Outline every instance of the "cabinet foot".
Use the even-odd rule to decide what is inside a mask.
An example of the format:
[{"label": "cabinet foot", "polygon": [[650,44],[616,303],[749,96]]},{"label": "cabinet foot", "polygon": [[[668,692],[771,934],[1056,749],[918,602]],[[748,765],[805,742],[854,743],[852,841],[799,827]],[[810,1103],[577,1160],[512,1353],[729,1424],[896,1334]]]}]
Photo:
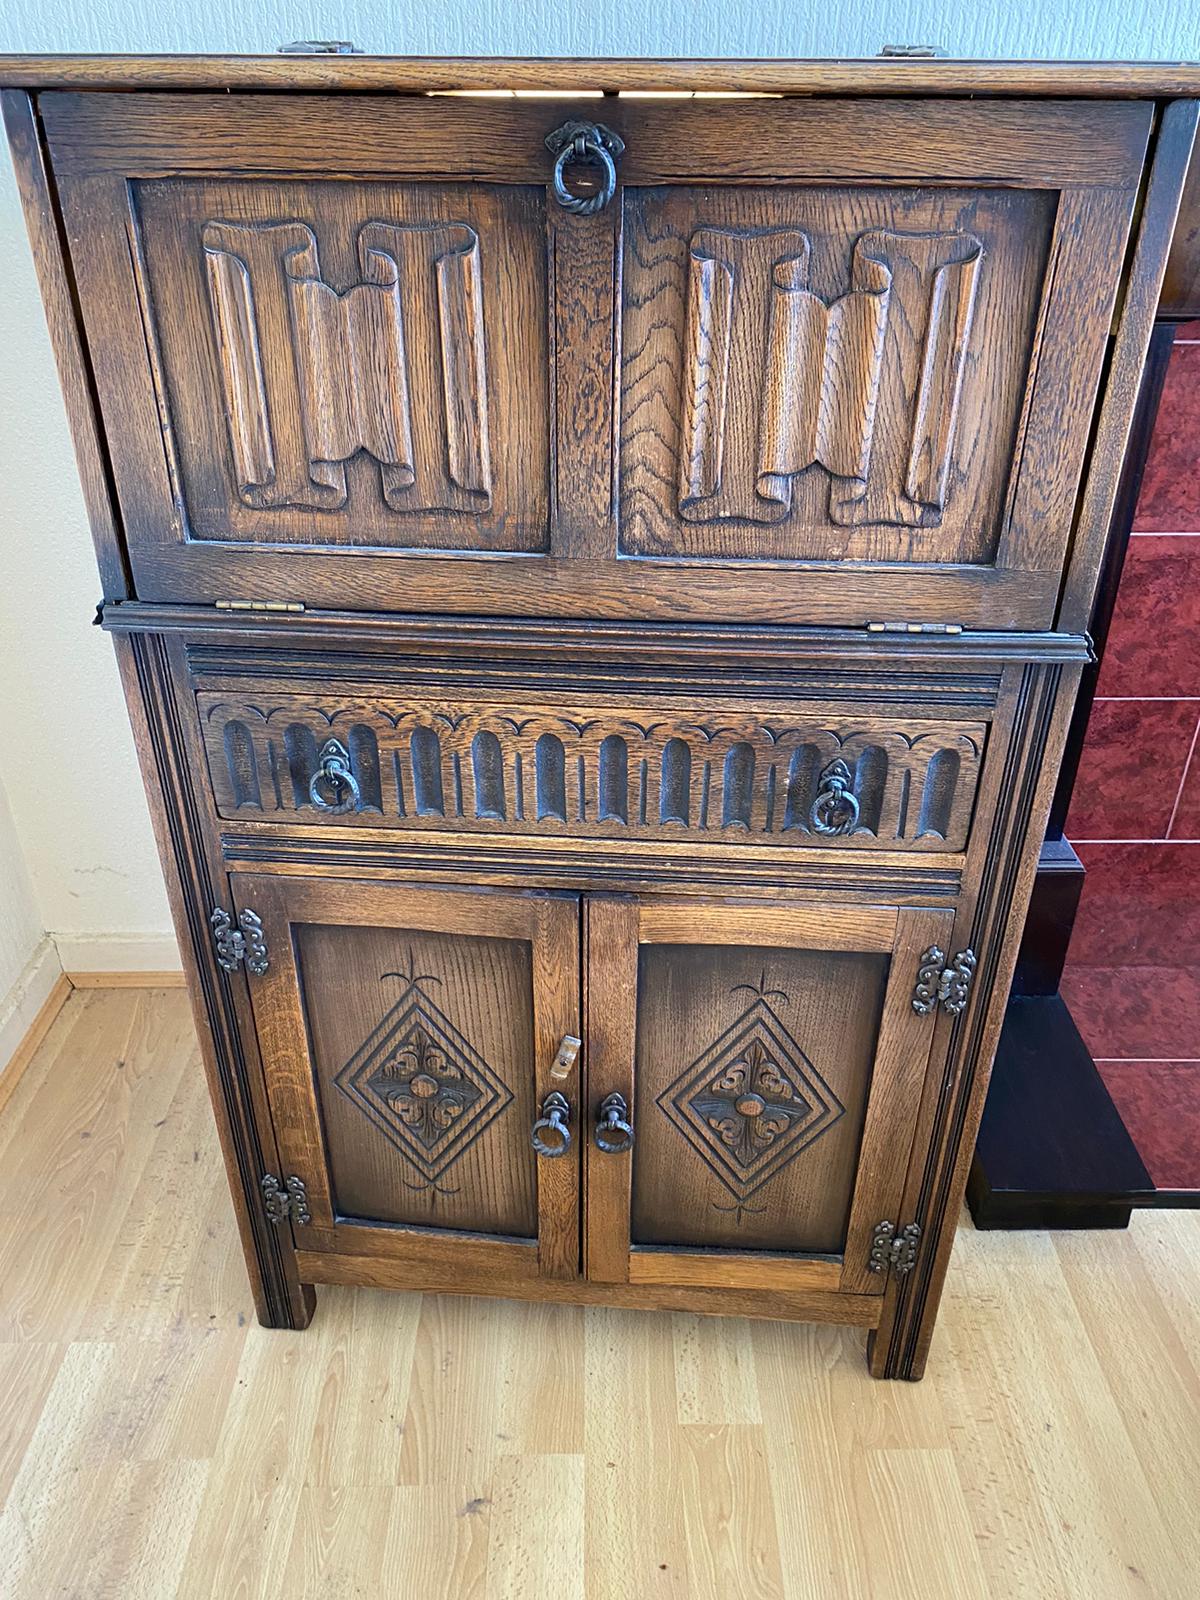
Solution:
[{"label": "cabinet foot", "polygon": [[926,1359],[924,1354],[896,1369],[887,1370],[887,1351],[876,1330],[872,1329],[867,1334],[866,1355],[868,1370],[872,1378],[899,1380],[913,1382],[920,1381],[924,1376]]},{"label": "cabinet foot", "polygon": [[316,1288],[313,1284],[300,1283],[284,1303],[271,1306],[259,1304],[257,1310],[259,1325],[265,1328],[295,1331],[302,1331],[308,1327],[315,1312],[317,1297]]}]

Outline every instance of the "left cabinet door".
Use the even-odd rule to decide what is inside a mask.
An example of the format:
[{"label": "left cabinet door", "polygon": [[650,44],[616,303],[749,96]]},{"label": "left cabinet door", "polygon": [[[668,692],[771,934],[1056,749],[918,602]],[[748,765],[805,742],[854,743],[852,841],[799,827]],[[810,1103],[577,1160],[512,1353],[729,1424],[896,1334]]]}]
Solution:
[{"label": "left cabinet door", "polygon": [[570,896],[405,887],[376,882],[236,872],[231,877],[236,908],[260,917],[267,946],[267,970],[247,979],[284,1180],[297,1177],[305,1187],[308,1221],[290,1217],[299,1249],[336,1255],[383,1257],[428,1273],[511,1280],[577,1275],[579,1245],[578,1081],[572,1043],[579,1035],[578,901]]}]

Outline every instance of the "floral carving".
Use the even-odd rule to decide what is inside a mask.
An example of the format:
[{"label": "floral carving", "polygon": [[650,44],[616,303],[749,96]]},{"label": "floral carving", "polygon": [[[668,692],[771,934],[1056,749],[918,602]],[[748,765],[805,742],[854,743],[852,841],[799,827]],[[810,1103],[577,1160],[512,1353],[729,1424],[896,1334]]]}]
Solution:
[{"label": "floral carving", "polygon": [[788,997],[765,987],[765,975],[747,1009],[657,1098],[660,1108],[734,1198],[737,1216],[739,1221],[749,1199],[842,1117],[845,1107],[780,1020],[770,1001]]},{"label": "floral carving", "polygon": [[420,1175],[416,1187],[438,1190],[440,1177],[509,1105],[513,1095],[487,1062],[430,997],[425,987],[441,981],[428,974],[417,974],[410,959],[409,973],[384,973],[381,980],[399,977],[407,987],[376,1029],[334,1078],[339,1091],[356,1105]]}]

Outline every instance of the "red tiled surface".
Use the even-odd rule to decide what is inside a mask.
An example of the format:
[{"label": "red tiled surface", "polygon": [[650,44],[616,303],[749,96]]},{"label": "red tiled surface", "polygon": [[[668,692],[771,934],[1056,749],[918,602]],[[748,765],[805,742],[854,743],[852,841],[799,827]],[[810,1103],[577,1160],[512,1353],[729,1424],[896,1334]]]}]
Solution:
[{"label": "red tiled surface", "polygon": [[1180,343],[1172,351],[1134,524],[1136,530],[1162,532],[1200,531],[1200,344]]},{"label": "red tiled surface", "polygon": [[[1173,350],[1067,827],[1087,874],[1060,990],[1157,1187],[1170,1190],[1200,1190],[1200,355],[1200,342],[1178,343]],[[1179,330],[1179,339],[1200,340],[1200,323]]]},{"label": "red tiled surface", "polygon": [[1066,829],[1070,840],[1160,839],[1166,836],[1192,746],[1200,713],[1200,703],[1187,700],[1140,701],[1097,700],[1093,708]]},{"label": "red tiled surface", "polygon": [[[1101,697],[1200,696],[1200,537],[1177,538],[1137,536],[1130,539],[1112,624],[1106,642],[1097,693]],[[1200,420],[1197,421],[1197,443],[1200,448]]]},{"label": "red tiled surface", "polygon": [[1200,967],[1076,967],[1068,964],[1060,988],[1081,1035],[1094,1059],[1200,1059]]},{"label": "red tiled surface", "polygon": [[[1200,841],[1200,727],[1198,727],[1187,772],[1178,799],[1177,809],[1170,830],[1170,837],[1174,840],[1185,840]],[[1200,926],[1200,899],[1196,904],[1197,922]]]},{"label": "red tiled surface", "polygon": [[1200,966],[1200,844],[1119,844],[1077,844],[1076,850],[1086,870],[1080,909],[1074,928],[1068,958],[1068,967],[1155,966]]},{"label": "red tiled surface", "polygon": [[1097,1065],[1114,1102],[1156,1186],[1161,1189],[1186,1190],[1200,1189],[1200,1060],[1194,1061],[1097,1061]]}]

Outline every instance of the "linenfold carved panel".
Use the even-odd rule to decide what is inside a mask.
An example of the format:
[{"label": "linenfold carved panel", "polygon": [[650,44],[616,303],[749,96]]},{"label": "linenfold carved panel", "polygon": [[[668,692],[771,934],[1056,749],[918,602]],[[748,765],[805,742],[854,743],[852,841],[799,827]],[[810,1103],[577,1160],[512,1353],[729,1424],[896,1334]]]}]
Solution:
[{"label": "linenfold carved panel", "polygon": [[850,292],[827,303],[809,289],[811,243],[802,230],[698,228],[689,244],[679,511],[687,519],[739,518],[763,523],[784,519],[792,510],[792,479],[816,465],[830,476],[829,517],[836,524],[936,525],[942,512],[982,245],[972,234],[909,234],[880,230],[861,235],[853,244]]},{"label": "linenfold carved panel", "polygon": [[[550,512],[550,325],[544,186],[325,179],[314,181],[214,175],[139,179],[129,184],[129,241],[161,437],[160,459],[143,465],[143,477],[161,471],[171,510],[142,508],[157,530],[173,517],[175,536],[186,541],[308,548],[312,551],[420,550],[533,552],[548,549]],[[240,570],[229,578],[232,594],[244,580]]]},{"label": "linenfold carved panel", "polygon": [[[522,834],[695,839],[960,851],[967,842],[985,737],[983,724],[756,716],[737,709],[674,713],[656,707],[573,709],[371,699],[319,703],[304,697],[234,698],[206,691],[197,696],[215,796],[222,816],[393,828],[456,829]],[[349,810],[327,804],[333,789],[320,779],[321,764],[333,743],[354,776],[354,806]],[[834,804],[828,785],[831,771],[843,772],[853,804]],[[830,828],[829,817],[845,818],[845,827]]]},{"label": "linenfold carved panel", "polygon": [[[1052,284],[1056,197],[1051,192],[998,186],[805,184],[703,186],[664,183],[625,191],[622,243],[618,542],[622,554],[668,560],[1006,566],[1015,481],[1022,471],[1024,439],[1049,343],[1043,319]],[[804,597],[803,578],[797,573],[781,581],[780,592]]]},{"label": "linenfold carved panel", "polygon": [[370,221],[357,230],[357,252],[362,281],[340,294],[322,279],[316,234],[302,221],[250,224],[210,220],[201,233],[239,496],[250,507],[340,508],[347,500],[346,462],[362,449],[380,468],[384,501],[394,511],[488,508],[491,489],[479,240],[473,228],[461,223],[404,224]]}]

